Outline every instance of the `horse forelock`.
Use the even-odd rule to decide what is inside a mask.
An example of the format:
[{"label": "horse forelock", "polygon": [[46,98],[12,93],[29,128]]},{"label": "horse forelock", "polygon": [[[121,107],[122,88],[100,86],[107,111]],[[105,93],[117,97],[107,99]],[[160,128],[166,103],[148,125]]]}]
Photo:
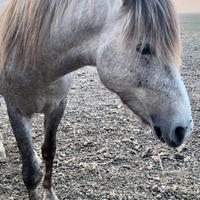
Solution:
[{"label": "horse forelock", "polygon": [[179,28],[176,11],[175,12],[174,6],[171,0],[135,0],[133,1],[127,1],[127,4],[122,5],[122,10],[125,14],[125,19],[122,31],[122,40],[125,44],[131,41],[134,49],[137,49],[138,44],[146,45],[147,42],[154,51],[160,60],[167,57],[173,61],[179,66],[181,61],[180,58],[180,33]]},{"label": "horse forelock", "polygon": [[44,43],[44,39],[49,36],[52,28],[56,26],[57,22],[61,19],[67,7],[72,1],[72,0],[14,0],[8,0],[6,4],[3,7],[0,18],[1,19],[0,36],[0,43],[1,47],[0,51],[1,55],[1,69],[12,56],[13,50],[15,50],[14,56],[14,60],[16,64],[19,68],[23,68],[27,64],[33,64],[38,58],[41,54],[42,47]]}]

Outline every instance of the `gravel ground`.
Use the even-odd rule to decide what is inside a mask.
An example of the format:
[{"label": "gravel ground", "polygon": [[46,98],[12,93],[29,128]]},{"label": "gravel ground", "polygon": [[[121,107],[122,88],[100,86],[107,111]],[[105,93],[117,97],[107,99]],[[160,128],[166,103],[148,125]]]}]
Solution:
[{"label": "gravel ground", "polygon": [[[199,152],[200,146],[200,57],[200,35],[189,33],[182,35],[183,43],[183,67],[182,74],[189,92],[195,121],[195,128],[193,136],[182,151],[175,151],[159,143],[154,137],[150,130],[144,127],[136,117],[128,110],[123,106],[118,97],[107,90],[100,82],[97,76],[95,68],[87,67],[76,72],[74,84],[70,92],[66,111],[58,132],[58,147],[54,170],[54,181],[55,189],[59,199],[72,200],[173,200],[200,200],[200,156]],[[21,169],[21,164],[15,140],[10,127],[3,98],[0,98],[1,107],[0,120],[0,131],[3,135],[8,160],[0,162],[0,200],[20,200],[27,199],[26,190],[22,182]],[[40,149],[43,139],[43,119],[42,115],[36,115],[34,119],[33,128],[33,136],[36,150],[41,157]]]}]

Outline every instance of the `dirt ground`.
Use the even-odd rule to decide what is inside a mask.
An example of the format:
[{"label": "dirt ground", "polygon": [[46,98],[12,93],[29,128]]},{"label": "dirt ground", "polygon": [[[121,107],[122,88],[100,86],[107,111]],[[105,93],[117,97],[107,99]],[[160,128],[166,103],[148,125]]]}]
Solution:
[{"label": "dirt ground", "polygon": [[[200,34],[194,34],[188,33],[182,35],[183,43],[183,65],[182,74],[190,95],[195,125],[193,136],[182,151],[177,151],[170,149],[156,140],[150,130],[146,129],[134,115],[122,105],[118,97],[107,90],[100,82],[95,68],[87,67],[78,71],[75,76],[75,80],[69,95],[68,106],[58,132],[58,148],[54,168],[54,185],[59,199],[72,200],[186,200],[200,200],[200,53]],[[0,130],[3,134],[7,156],[7,160],[0,162],[0,200],[22,200],[27,199],[26,190],[22,182],[21,169],[21,164],[16,143],[9,124],[5,106],[2,98],[0,98],[1,107],[0,116]],[[36,152],[41,156],[40,149],[43,139],[43,119],[42,115],[36,115],[34,119],[33,128],[33,134]]]}]

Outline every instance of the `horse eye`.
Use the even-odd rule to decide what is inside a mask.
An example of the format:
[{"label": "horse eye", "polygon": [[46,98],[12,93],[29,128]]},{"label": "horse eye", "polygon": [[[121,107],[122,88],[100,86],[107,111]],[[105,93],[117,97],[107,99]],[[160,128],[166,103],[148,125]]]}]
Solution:
[{"label": "horse eye", "polygon": [[146,44],[146,45],[142,47],[142,46],[140,43],[137,47],[137,51],[143,55],[152,55],[153,53],[152,49],[149,44]]}]

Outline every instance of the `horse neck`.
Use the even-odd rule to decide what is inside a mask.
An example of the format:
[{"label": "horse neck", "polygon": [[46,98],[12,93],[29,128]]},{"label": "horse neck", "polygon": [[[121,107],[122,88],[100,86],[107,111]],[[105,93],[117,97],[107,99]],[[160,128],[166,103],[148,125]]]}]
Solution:
[{"label": "horse neck", "polygon": [[[48,46],[46,50],[45,62],[44,61],[41,63],[47,63],[45,68],[50,67],[50,80],[56,80],[66,74],[85,66],[90,65],[96,66],[96,57],[98,44],[101,33],[104,26],[108,11],[107,0],[98,1],[91,7],[87,7],[85,0],[80,0],[71,14],[68,10],[64,16],[61,28],[58,32],[55,32],[53,42],[51,41],[53,47],[50,51]],[[56,63],[54,62],[56,57]]]}]

